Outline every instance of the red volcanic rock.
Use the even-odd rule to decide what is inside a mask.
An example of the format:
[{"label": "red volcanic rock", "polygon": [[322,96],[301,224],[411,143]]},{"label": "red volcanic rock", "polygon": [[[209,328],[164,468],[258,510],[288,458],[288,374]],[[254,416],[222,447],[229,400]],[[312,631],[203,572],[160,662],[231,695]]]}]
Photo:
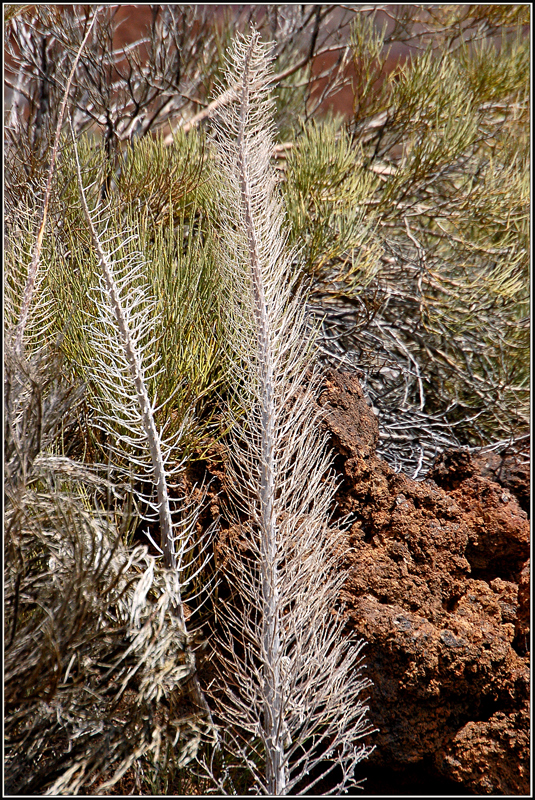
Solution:
[{"label": "red volcanic rock", "polygon": [[469,786],[478,794],[507,794],[514,795],[529,792],[529,760],[529,714],[526,707],[506,714],[502,710],[492,715],[488,721],[470,722],[458,731],[448,746],[444,750],[444,769],[458,781]]},{"label": "red volcanic rock", "polygon": [[[514,488],[525,498],[525,464],[518,471],[512,458],[507,464],[508,476],[523,474],[523,481],[515,482],[493,473],[498,461],[451,450],[438,460],[428,480],[418,482],[395,472],[375,454],[379,435],[378,423],[354,374],[327,371],[319,401],[334,453],[334,464],[339,480],[335,521],[345,517],[348,524],[348,546],[342,557],[349,575],[342,596],[349,632],[368,641],[364,653],[367,673],[374,683],[369,692],[369,717],[379,730],[369,740],[377,746],[370,759],[359,768],[357,777],[366,778],[364,793],[374,795],[529,794],[529,670],[527,653],[529,638],[529,525]],[[207,526],[225,501],[226,478],[222,450],[204,463],[213,480],[212,507],[202,525]],[[223,572],[228,541],[240,542],[239,529],[222,529],[216,547],[216,561]],[[192,483],[202,483],[202,474],[190,476]]]},{"label": "red volcanic rock", "polygon": [[517,633],[517,637],[521,647],[527,651],[529,646],[530,614],[530,558],[525,563],[520,574],[518,588],[518,600],[519,606],[515,622]]},{"label": "red volcanic rock", "polygon": [[[470,525],[470,541],[467,555],[474,569],[508,577],[518,574],[529,553],[529,526],[526,513],[520,506],[518,498],[513,493],[514,482],[510,481],[507,488],[495,478],[482,459],[472,459],[468,452],[448,451],[438,459],[430,476],[457,501]],[[517,486],[525,498],[525,485]]]},{"label": "red volcanic rock", "polygon": [[443,488],[449,490],[457,488],[469,477],[477,476],[488,479],[508,490],[514,495],[522,509],[528,514],[530,498],[530,466],[517,456],[511,455],[506,452],[502,455],[496,452],[484,453],[478,456],[471,456],[468,452],[450,450],[442,454],[435,463],[431,477]]},{"label": "red volcanic rock", "polygon": [[[370,716],[380,731],[375,736],[376,749],[370,760],[371,776],[365,790],[375,794],[373,772],[381,772],[382,793],[396,794],[399,784],[412,791],[406,776],[417,769],[427,776],[426,792],[439,794],[445,783],[467,793],[529,794],[528,760],[529,724],[529,671],[527,662],[529,579],[526,563],[529,553],[529,524],[514,492],[514,482],[500,483],[488,465],[464,452],[448,452],[436,463],[430,480],[418,482],[395,472],[374,454],[379,428],[355,376],[329,372],[321,399],[336,456],[336,466],[343,480],[337,496],[339,516],[349,515],[349,576],[343,597],[350,629],[368,641],[366,652],[367,672],[375,684],[370,690]],[[385,785],[387,774],[391,775],[391,792]],[[518,475],[512,462],[508,466],[509,473]]]}]

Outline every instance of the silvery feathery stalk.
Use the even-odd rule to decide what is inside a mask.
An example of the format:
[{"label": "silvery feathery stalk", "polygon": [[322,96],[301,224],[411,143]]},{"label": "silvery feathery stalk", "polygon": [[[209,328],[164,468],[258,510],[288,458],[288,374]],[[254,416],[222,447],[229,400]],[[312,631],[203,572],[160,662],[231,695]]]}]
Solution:
[{"label": "silvery feathery stalk", "polygon": [[[175,575],[174,610],[188,643],[187,628],[182,594],[185,586],[203,569],[202,563],[194,574],[185,575],[184,560],[194,544],[191,540],[195,527],[195,509],[186,512],[181,520],[175,522],[171,511],[168,487],[170,477],[181,470],[182,462],[170,469],[169,462],[187,419],[172,442],[164,440],[155,422],[156,402],[150,398],[148,386],[158,373],[156,369],[159,358],[154,353],[155,338],[153,332],[157,316],[156,300],[151,297],[143,277],[143,260],[140,253],[119,254],[126,249],[132,238],[114,235],[106,243],[97,229],[97,214],[90,212],[83,184],[77,148],[74,141],[78,182],[83,209],[101,270],[99,286],[95,293],[97,317],[91,331],[93,340],[94,358],[91,368],[93,379],[99,386],[99,398],[94,405],[98,418],[97,426],[110,435],[112,451],[137,471],[134,477],[143,484],[154,487],[157,499],[137,493],[154,513],[159,523],[164,564]],[[211,723],[211,714],[196,674],[194,653],[188,645],[192,673],[188,685],[191,698]],[[109,223],[109,209],[103,209],[101,222]],[[106,247],[113,243],[112,250]]]},{"label": "silvery feathery stalk", "polygon": [[68,78],[58,118],[48,173],[44,198],[36,240],[33,250],[31,262],[29,267],[20,310],[20,314],[15,334],[15,348],[18,353],[22,354],[24,335],[31,309],[32,302],[36,289],[41,258],[41,254],[47,219],[57,156],[59,151],[59,146],[65,112],[71,86],[81,55],[97,17],[98,10],[96,10],[87,29],[73,62]]},{"label": "silvery feathery stalk", "polygon": [[[245,540],[230,552],[230,579],[238,599],[224,608],[218,644],[221,685],[212,691],[218,714],[226,727],[227,768],[252,772],[255,792],[270,795],[304,794],[330,773],[330,792],[343,791],[354,784],[354,766],[371,751],[359,740],[371,731],[359,694],[368,683],[360,674],[361,646],[344,638],[342,616],[334,611],[345,577],[339,566],[344,534],[328,525],[335,490],[315,399],[319,379],[311,370],[314,343],[305,321],[305,295],[291,276],[296,254],[287,252],[283,213],[269,160],[273,147],[272,103],[267,88],[271,74],[267,49],[255,31],[250,38],[237,38],[229,62],[227,81],[235,89],[235,101],[221,110],[215,122],[214,140],[221,179],[221,251],[219,256],[227,294],[227,330],[239,412],[234,417],[229,451],[232,494],[237,511],[235,520]],[[222,778],[218,779],[221,791],[234,791]]]},{"label": "silvery feathery stalk", "polygon": [[[42,203],[37,212],[39,218],[35,234],[35,208],[22,206],[19,202],[6,204],[6,241],[5,302],[4,329],[5,338],[4,355],[4,386],[7,472],[13,478],[16,473],[27,474],[34,459],[45,444],[50,443],[54,426],[48,426],[54,415],[43,415],[39,426],[33,428],[33,436],[28,436],[33,404],[37,403],[43,412],[46,404],[51,411],[50,398],[44,400],[40,389],[51,382],[45,374],[53,356],[47,340],[53,317],[51,297],[42,289],[46,271],[42,269],[42,254],[64,118],[72,83],[83,51],[98,15],[98,8],[93,14],[74,59],[67,79],[56,127]],[[74,392],[72,387],[56,393],[55,401],[62,397],[64,403]],[[31,244],[28,253],[28,240]]]}]

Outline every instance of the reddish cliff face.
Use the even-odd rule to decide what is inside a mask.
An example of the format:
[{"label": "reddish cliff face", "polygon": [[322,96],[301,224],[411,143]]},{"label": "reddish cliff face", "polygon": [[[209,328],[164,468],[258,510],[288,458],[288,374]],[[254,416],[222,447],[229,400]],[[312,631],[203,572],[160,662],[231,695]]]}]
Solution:
[{"label": "reddish cliff face", "polygon": [[355,634],[367,640],[366,669],[374,684],[370,692],[370,716],[380,731],[375,735],[376,751],[361,773],[369,775],[364,793],[398,794],[423,790],[431,794],[456,793],[529,794],[529,671],[528,666],[529,524],[523,507],[529,490],[527,471],[510,463],[497,474],[495,459],[474,459],[462,451],[443,454],[428,480],[419,483],[395,472],[375,455],[379,426],[354,376],[330,372],[320,402],[325,410],[342,484],[338,493],[339,515],[350,515],[348,566],[350,574],[344,593],[348,623]]}]

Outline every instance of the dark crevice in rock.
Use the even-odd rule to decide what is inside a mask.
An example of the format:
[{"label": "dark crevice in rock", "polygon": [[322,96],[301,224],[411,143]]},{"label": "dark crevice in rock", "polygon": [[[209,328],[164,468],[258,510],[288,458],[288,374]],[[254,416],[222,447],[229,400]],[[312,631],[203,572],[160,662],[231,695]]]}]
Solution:
[{"label": "dark crevice in rock", "polygon": [[349,792],[350,796],[386,796],[394,794],[400,796],[412,797],[455,796],[471,796],[477,793],[470,791],[461,783],[444,778],[429,759],[424,759],[416,764],[408,764],[396,769],[383,766],[376,766],[371,763],[367,764],[360,769],[366,776],[362,791]]}]

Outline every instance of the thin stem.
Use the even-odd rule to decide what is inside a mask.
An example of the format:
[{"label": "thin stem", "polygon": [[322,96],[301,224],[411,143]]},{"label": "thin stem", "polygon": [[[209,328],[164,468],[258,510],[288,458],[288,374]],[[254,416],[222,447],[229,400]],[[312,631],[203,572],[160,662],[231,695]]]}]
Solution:
[{"label": "thin stem", "polygon": [[252,205],[247,154],[245,143],[250,86],[249,73],[249,57],[256,42],[253,38],[246,59],[243,79],[238,140],[238,151],[241,197],[246,223],[247,238],[254,299],[254,311],[257,329],[258,364],[260,373],[261,417],[260,490],[261,519],[260,523],[262,592],[264,605],[262,619],[263,665],[265,693],[264,704],[264,726],[266,738],[267,766],[267,784],[269,793],[277,796],[285,794],[286,776],[283,761],[284,751],[280,721],[282,709],[282,691],[279,666],[281,653],[277,563],[278,538],[274,509],[274,437],[273,366],[270,329]]},{"label": "thin stem", "polygon": [[22,354],[22,344],[31,304],[35,288],[36,280],[40,262],[42,246],[47,218],[53,179],[66,106],[72,82],[80,57],[91,32],[98,13],[98,8],[94,13],[85,35],[79,48],[73,63],[68,79],[60,109],[46,185],[45,194],[35,246],[24,291],[19,320],[17,324],[15,339],[15,352]]}]

